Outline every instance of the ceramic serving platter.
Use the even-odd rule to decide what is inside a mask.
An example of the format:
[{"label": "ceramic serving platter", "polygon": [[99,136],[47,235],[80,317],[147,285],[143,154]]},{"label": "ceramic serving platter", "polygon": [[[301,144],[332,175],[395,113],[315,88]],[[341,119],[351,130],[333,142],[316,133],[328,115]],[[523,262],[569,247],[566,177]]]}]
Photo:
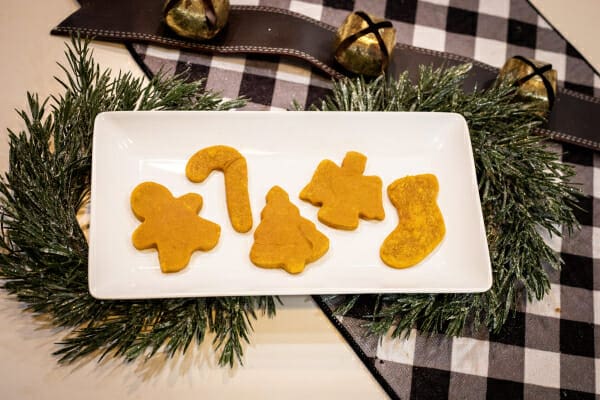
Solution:
[{"label": "ceramic serving platter", "polygon": [[[94,127],[89,262],[89,288],[93,296],[104,299],[131,299],[204,296],[375,293],[395,292],[403,293],[481,292],[491,288],[492,276],[467,123],[460,115],[446,113],[245,112],[114,112],[98,115]],[[156,250],[137,251],[132,245],[131,236],[140,223],[131,211],[129,194],[143,181],[153,181],[164,185],[176,196],[195,192],[203,196],[204,204],[199,215],[222,226],[219,244],[210,252],[195,252],[186,268],[176,273],[161,273]],[[383,179],[385,219],[381,221],[361,221],[357,230],[343,231],[330,228],[317,221],[318,208],[298,198],[301,189],[307,184],[320,161],[328,158],[339,165],[348,151],[359,151],[368,157],[365,175],[377,175]],[[398,216],[384,191],[396,178],[430,172],[437,176],[440,187],[438,203],[445,220],[446,234],[440,245],[421,263],[409,269],[394,269],[385,265],[378,255],[383,239],[398,225]],[[304,217],[312,221],[330,239],[330,249],[321,259],[308,265],[301,274],[291,275],[280,269],[265,269],[254,266],[249,258],[255,228],[259,224],[266,194],[275,184],[285,189]],[[184,176],[187,160],[200,149],[216,145],[227,145],[235,148],[247,159],[249,192],[254,222],[252,230],[245,234],[235,233],[228,219],[223,174],[215,171],[204,183],[193,183]]]}]

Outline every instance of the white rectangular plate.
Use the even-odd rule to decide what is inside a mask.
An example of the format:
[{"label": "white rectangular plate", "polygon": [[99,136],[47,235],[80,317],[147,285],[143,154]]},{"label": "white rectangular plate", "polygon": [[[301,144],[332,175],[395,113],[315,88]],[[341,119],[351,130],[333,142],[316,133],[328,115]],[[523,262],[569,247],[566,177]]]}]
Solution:
[{"label": "white rectangular plate", "polygon": [[[321,294],[352,293],[480,292],[490,288],[492,276],[468,129],[465,120],[458,114],[438,113],[233,112],[114,112],[97,116],[94,130],[89,263],[89,285],[91,294],[98,298],[122,299],[200,296]],[[210,252],[195,252],[186,268],[177,273],[165,274],[160,271],[157,254],[154,250],[137,251],[132,245],[131,234],[140,223],[130,209],[130,193],[143,181],[154,181],[167,187],[176,197],[192,192],[203,195],[204,204],[199,216],[221,225],[221,235],[218,245]],[[320,161],[330,159],[339,165],[347,151],[359,151],[368,157],[365,175],[377,175],[383,180],[385,221],[362,221],[355,231],[334,230],[317,221],[318,208],[298,198],[299,192],[307,184]],[[379,259],[379,249],[384,239],[397,225],[399,217],[386,195],[386,187],[399,177],[431,172],[438,177],[440,188],[438,202],[446,223],[446,236],[436,250],[418,265],[401,270],[388,267]],[[299,275],[291,275],[280,269],[261,269],[250,263],[249,254],[268,190],[275,184],[285,189],[304,217],[316,223],[317,228],[330,238],[330,250],[322,258],[311,264]],[[250,233],[240,234],[231,229],[226,207],[223,175],[215,171],[204,183],[194,184],[185,177],[186,161],[198,150],[212,145],[229,145],[240,151],[247,161],[254,226]]]}]

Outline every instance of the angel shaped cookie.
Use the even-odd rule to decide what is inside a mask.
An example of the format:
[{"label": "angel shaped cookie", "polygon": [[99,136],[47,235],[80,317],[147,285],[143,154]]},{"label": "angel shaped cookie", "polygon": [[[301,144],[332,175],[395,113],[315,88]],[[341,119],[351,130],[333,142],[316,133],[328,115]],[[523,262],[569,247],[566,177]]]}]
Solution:
[{"label": "angel shaped cookie", "polygon": [[348,230],[353,230],[357,228],[359,223],[359,218],[368,219],[383,220],[385,216],[382,201],[382,180],[376,176],[367,176],[363,175],[365,168],[367,157],[360,153],[351,151],[347,153],[340,167],[330,160],[323,160],[318,166],[310,182],[301,192],[299,198],[321,207],[318,213],[318,220],[333,228]]},{"label": "angel shaped cookie", "polygon": [[154,182],[145,182],[138,185],[131,193],[130,201],[132,210],[135,215],[142,223],[132,234],[132,243],[137,250],[156,248],[162,272],[168,273],[182,270],[188,263],[193,252],[198,250],[205,251],[211,250],[218,244],[221,226],[197,216],[204,202],[199,194],[189,193],[178,198],[173,197],[171,193],[166,187]]}]

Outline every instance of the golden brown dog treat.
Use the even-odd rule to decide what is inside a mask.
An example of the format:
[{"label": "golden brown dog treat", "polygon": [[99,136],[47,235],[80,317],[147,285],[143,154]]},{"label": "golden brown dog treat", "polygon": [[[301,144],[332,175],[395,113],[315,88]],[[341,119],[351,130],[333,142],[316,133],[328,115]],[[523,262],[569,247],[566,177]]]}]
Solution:
[{"label": "golden brown dog treat", "polygon": [[210,174],[214,170],[218,170],[224,172],[227,206],[229,215],[232,226],[237,232],[244,233],[249,231],[252,227],[253,223],[248,191],[247,165],[245,159],[238,151],[231,147],[222,145],[218,145],[205,148],[194,154],[189,160],[186,166],[186,176],[193,182],[203,182]]},{"label": "golden brown dog treat", "polygon": [[408,176],[397,180],[388,186],[387,192],[392,203],[397,210],[399,218],[399,224],[385,240],[380,249],[380,257],[387,265],[396,268],[405,268],[413,266],[421,261],[437,247],[445,235],[445,225],[443,217],[437,203],[437,197],[439,190],[439,185],[436,176],[432,174],[423,174],[414,176]]},{"label": "golden brown dog treat", "polygon": [[202,198],[199,194],[189,193],[175,199],[167,188],[154,182],[145,182],[138,185],[132,192],[130,199],[131,207],[134,214],[142,223],[132,234],[133,245],[139,250],[156,248],[162,273],[177,272],[184,268],[188,263],[193,252],[198,250],[207,251],[215,247],[218,242],[220,234],[220,226],[202,218],[197,215],[202,207]]},{"label": "golden brown dog treat", "polygon": [[255,265],[265,268],[284,268],[288,273],[295,274],[302,272],[307,264],[315,261],[321,257],[329,250],[329,239],[315,228],[315,224],[301,216],[297,207],[290,202],[288,194],[281,187],[275,186],[268,193],[266,199],[266,205],[261,213],[261,221],[254,234],[254,241],[250,254],[250,259]]},{"label": "golden brown dog treat", "polygon": [[363,154],[356,152],[347,152],[340,168],[330,160],[323,160],[318,166],[310,182],[300,193],[300,199],[307,201],[314,205],[321,206],[317,216],[321,222],[333,228],[349,230],[358,228],[359,218],[368,219],[383,220],[385,216],[382,201],[382,180],[376,176],[363,176],[367,158]]}]

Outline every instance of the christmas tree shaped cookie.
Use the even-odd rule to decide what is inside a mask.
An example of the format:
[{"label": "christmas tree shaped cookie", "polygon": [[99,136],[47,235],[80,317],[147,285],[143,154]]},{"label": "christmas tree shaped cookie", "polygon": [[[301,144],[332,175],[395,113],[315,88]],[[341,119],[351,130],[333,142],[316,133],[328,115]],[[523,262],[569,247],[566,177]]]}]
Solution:
[{"label": "christmas tree shaped cookie", "polygon": [[399,218],[399,224],[385,240],[380,249],[380,257],[387,265],[396,268],[405,268],[413,266],[421,261],[437,247],[445,235],[445,225],[443,217],[437,203],[437,195],[439,191],[439,185],[436,176],[431,174],[423,174],[414,176],[408,176],[394,181],[387,189],[388,195],[392,203],[397,210]]},{"label": "christmas tree shaped cookie", "polygon": [[254,241],[250,254],[250,259],[255,265],[265,268],[282,268],[293,275],[302,272],[307,264],[315,261],[321,257],[329,250],[329,239],[315,228],[315,224],[301,216],[297,207],[290,202],[288,194],[281,187],[275,186],[268,193],[266,199],[266,205],[261,213],[261,221],[254,234]]},{"label": "christmas tree shaped cookie", "polygon": [[159,262],[162,272],[166,273],[179,271],[187,265],[193,252],[197,250],[207,251],[215,247],[218,242],[220,234],[220,226],[198,216],[198,213],[202,207],[202,198],[199,194],[190,193],[175,199],[167,188],[154,182],[145,182],[138,185],[133,191],[130,198],[131,208],[135,215],[142,223],[134,232],[132,236],[133,245],[139,250],[154,248],[158,251]]},{"label": "christmas tree shaped cookie", "polygon": [[310,183],[300,192],[300,198],[322,208],[318,211],[318,219],[323,223],[334,228],[348,230],[355,230],[358,226],[359,218],[368,219],[383,220],[385,216],[382,201],[382,180],[376,176],[363,176],[367,158],[363,154],[356,152],[348,152],[345,157],[340,168],[331,160],[323,160],[318,166]]}]

